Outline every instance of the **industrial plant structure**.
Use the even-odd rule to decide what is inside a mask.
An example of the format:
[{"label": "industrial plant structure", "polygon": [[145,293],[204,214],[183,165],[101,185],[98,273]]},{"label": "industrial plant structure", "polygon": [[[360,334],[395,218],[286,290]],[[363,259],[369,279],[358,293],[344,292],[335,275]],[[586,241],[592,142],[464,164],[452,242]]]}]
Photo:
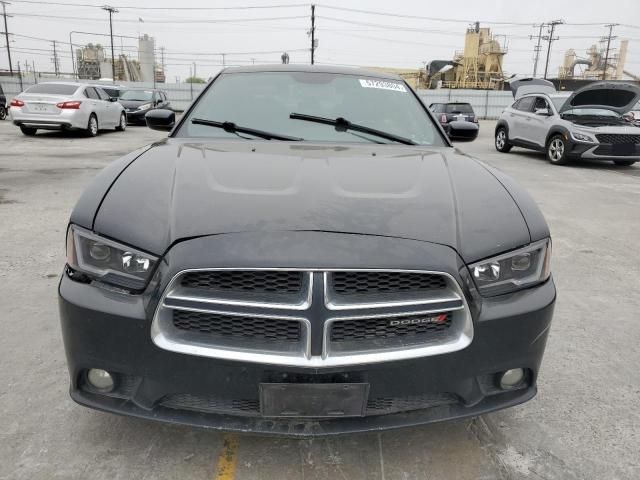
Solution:
[{"label": "industrial plant structure", "polygon": [[[578,57],[574,49],[570,49],[565,52],[563,63],[559,69],[558,78],[564,80],[570,79],[581,80],[599,80],[603,79],[614,80],[623,80],[627,79],[640,80],[640,77],[636,76],[625,69],[625,65],[628,47],[628,40],[621,40],[617,53],[611,49],[608,55],[604,42],[598,46],[594,44],[586,51],[586,57]],[[581,70],[576,72],[576,66]]]},{"label": "industrial plant structure", "polygon": [[[115,57],[115,81],[135,81],[165,83],[165,76],[162,66],[155,61],[155,42],[153,38],[145,34],[138,39],[138,58],[134,59],[122,52]],[[80,79],[97,80],[103,78],[111,78],[113,75],[111,55],[101,44],[89,44],[75,51],[76,76]]]},{"label": "industrial plant structure", "polygon": [[503,89],[504,77],[502,68],[503,58],[507,51],[505,47],[491,34],[490,28],[481,28],[478,21],[473,26],[467,29],[465,36],[464,50],[455,52],[453,60],[433,60],[426,65],[426,82],[429,88],[499,89]]}]

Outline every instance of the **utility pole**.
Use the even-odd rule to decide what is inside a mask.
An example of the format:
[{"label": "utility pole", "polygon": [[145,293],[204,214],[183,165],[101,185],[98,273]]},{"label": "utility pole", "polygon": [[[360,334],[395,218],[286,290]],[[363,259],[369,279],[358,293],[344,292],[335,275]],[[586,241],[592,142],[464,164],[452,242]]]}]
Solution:
[{"label": "utility pole", "polygon": [[6,5],[10,3],[5,1],[0,1],[2,3],[2,7],[4,20],[4,28],[6,44],[10,74],[13,75],[13,69],[10,48],[9,36],[7,22]]},{"label": "utility pole", "polygon": [[165,47],[160,47],[161,55],[161,63],[162,71],[164,74],[165,70]]},{"label": "utility pole", "polygon": [[315,4],[312,4],[311,7],[311,61],[311,65],[314,65],[315,43]]},{"label": "utility pole", "polygon": [[609,33],[607,37],[607,44],[605,54],[604,65],[603,69],[602,80],[606,80],[606,76],[607,72],[611,40],[617,38],[612,36],[612,32],[614,27],[618,25],[616,24],[606,24],[608,25],[604,25],[609,28]]},{"label": "utility pole", "polygon": [[110,38],[111,44],[111,49],[112,71],[112,80],[115,84],[115,58],[114,51],[113,36],[112,19],[112,15],[119,12],[116,8],[106,5],[102,7],[102,9],[109,12]]},{"label": "utility pole", "polygon": [[59,61],[57,53],[56,43],[55,39],[53,42],[52,40],[53,48],[53,58],[52,58],[54,66],[54,71],[57,78],[59,75]]},{"label": "utility pole", "polygon": [[34,78],[34,83],[36,84],[38,83],[37,78],[35,66],[35,61],[32,61],[32,67]]},{"label": "utility pole", "polygon": [[549,28],[549,35],[542,38],[548,41],[548,45],[545,66],[544,79],[546,79],[548,73],[549,59],[551,47],[553,41],[558,40],[559,37],[554,37],[554,34],[556,25],[562,24],[565,22],[561,20],[553,20],[547,24]]},{"label": "utility pole", "polygon": [[[545,25],[543,22],[539,26],[539,31],[537,37],[537,43],[534,49],[535,55],[533,73],[533,78],[535,78],[537,74],[537,70],[539,59],[541,49],[542,31]],[[536,38],[535,36],[530,35],[529,38],[531,39]]]},{"label": "utility pole", "polygon": [[223,68],[226,67],[226,53],[221,53],[222,60],[222,64]]}]

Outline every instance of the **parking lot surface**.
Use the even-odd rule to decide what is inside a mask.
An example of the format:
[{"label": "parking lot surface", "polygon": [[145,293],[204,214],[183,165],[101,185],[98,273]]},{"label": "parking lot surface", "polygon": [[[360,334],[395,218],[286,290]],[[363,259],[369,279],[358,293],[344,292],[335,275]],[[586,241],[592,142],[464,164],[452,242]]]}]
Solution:
[{"label": "parking lot surface", "polygon": [[628,168],[596,163],[560,167],[549,165],[541,154],[515,149],[509,154],[499,154],[493,147],[493,122],[482,122],[480,139],[473,143],[460,143],[457,147],[514,177],[530,191],[544,212],[553,234],[553,273],[560,294],[540,378],[538,396],[527,404],[478,418],[396,431],[323,439],[301,440],[225,434],[110,415],[78,407],[67,397],[68,379],[58,320],[56,287],[64,262],[65,227],[73,205],[88,182],[111,161],[137,147],[163,138],[165,134],[140,127],[90,138],[53,132],[26,138],[8,120],[0,123],[0,324],[0,479],[14,480],[63,479],[265,479],[547,479],[640,479],[640,312],[640,164]]}]

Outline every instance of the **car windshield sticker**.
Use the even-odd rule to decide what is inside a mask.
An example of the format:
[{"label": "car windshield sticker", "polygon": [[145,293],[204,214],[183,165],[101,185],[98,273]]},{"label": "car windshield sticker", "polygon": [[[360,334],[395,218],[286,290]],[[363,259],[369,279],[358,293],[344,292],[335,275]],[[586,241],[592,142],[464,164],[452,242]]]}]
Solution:
[{"label": "car windshield sticker", "polygon": [[359,79],[361,86],[367,88],[373,88],[389,90],[406,93],[407,91],[404,85],[399,83],[388,81],[377,80],[369,79]]}]

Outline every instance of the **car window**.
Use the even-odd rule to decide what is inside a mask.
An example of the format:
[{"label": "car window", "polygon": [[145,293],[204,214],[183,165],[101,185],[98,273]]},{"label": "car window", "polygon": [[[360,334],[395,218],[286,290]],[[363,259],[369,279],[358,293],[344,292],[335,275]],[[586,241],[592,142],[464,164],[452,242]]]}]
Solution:
[{"label": "car window", "polygon": [[99,99],[98,95],[95,90],[95,89],[91,87],[87,87],[84,92],[84,93],[87,98],[94,99]]},{"label": "car window", "polygon": [[389,80],[359,75],[312,72],[262,72],[258,73],[232,73],[222,74],[197,101],[192,111],[175,134],[181,137],[239,138],[234,134],[221,129],[191,123],[191,119],[198,118],[222,122],[232,122],[240,126],[296,137],[311,141],[341,142],[358,142],[386,141],[374,135],[360,132],[339,131],[333,126],[289,118],[292,113],[335,119],[341,117],[357,124],[410,139],[416,143],[424,145],[444,145],[443,140],[421,101],[418,100],[402,80]]},{"label": "car window", "polygon": [[127,90],[120,93],[120,100],[143,101],[149,102],[152,101],[153,95],[153,90]]},{"label": "car window", "polygon": [[531,112],[535,99],[535,97],[525,97],[520,99],[517,103],[516,109],[520,111]]},{"label": "car window", "polygon": [[548,103],[544,97],[536,97],[535,99],[534,106],[533,110],[534,112],[539,109],[546,109],[550,110]]},{"label": "car window", "polygon": [[474,113],[472,108],[470,104],[466,103],[454,103],[450,104],[446,104],[446,113]]},{"label": "car window", "polygon": [[101,87],[104,92],[110,97],[116,97],[116,99],[119,95],[119,90],[116,88],[105,87]]},{"label": "car window", "polygon": [[110,97],[109,96],[103,89],[96,87],[95,90],[101,100],[108,101]]},{"label": "car window", "polygon": [[441,112],[442,104],[432,104],[430,107],[431,111],[435,113],[439,113]]},{"label": "car window", "polygon": [[24,92],[30,94],[32,93],[39,94],[62,95],[69,96],[74,94],[78,89],[80,87],[76,85],[70,85],[50,83],[41,83],[30,87]]}]

